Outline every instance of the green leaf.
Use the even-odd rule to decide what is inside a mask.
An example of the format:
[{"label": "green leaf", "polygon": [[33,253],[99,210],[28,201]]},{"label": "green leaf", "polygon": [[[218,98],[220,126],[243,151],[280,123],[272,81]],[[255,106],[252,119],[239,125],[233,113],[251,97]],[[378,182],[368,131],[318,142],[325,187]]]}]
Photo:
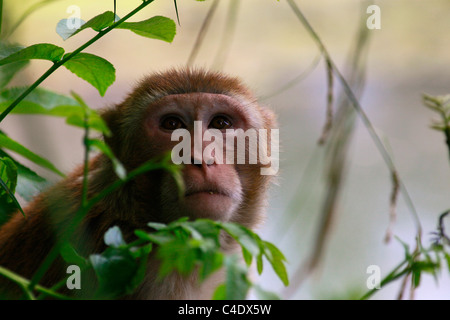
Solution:
[{"label": "green leaf", "polygon": [[163,230],[167,228],[167,225],[166,224],[153,222],[149,222],[148,224],[147,222],[147,226],[156,230]]},{"label": "green leaf", "polygon": [[148,233],[142,230],[136,229],[138,230],[134,230],[134,234],[140,239],[148,241],[151,241],[151,237],[149,237]]},{"label": "green leaf", "polygon": [[9,157],[14,163],[17,168],[18,177],[17,179],[16,192],[27,201],[29,201],[38,193],[48,186],[48,182],[43,178],[38,175],[33,171],[25,166],[21,164],[14,159],[7,153],[0,149],[0,157]]},{"label": "green leaf", "polygon": [[182,275],[186,275],[190,274],[193,270],[196,264],[196,252],[191,247],[192,242],[186,242],[177,238],[174,240],[166,243],[158,248],[157,256],[161,261],[161,265],[159,271],[159,276],[163,277],[169,274],[175,270]]},{"label": "green leaf", "polygon": [[135,288],[137,288],[140,283],[142,283],[145,278],[148,268],[148,256],[152,249],[152,245],[150,243],[149,245],[139,248],[138,253],[138,255],[140,258],[137,269],[134,275],[130,281],[127,288],[127,293],[131,293]]},{"label": "green leaf", "polygon": [[1,60],[7,57],[24,49],[24,47],[20,45],[14,44],[10,44],[6,42],[2,41],[0,41],[0,60]]},{"label": "green leaf", "polygon": [[83,25],[80,29],[81,30],[88,28],[92,28],[94,30],[98,32],[110,26],[116,21],[120,20],[120,18],[111,11],[107,11],[103,13],[98,15],[91,19]]},{"label": "green leaf", "polygon": [[285,286],[287,286],[289,283],[287,272],[284,263],[285,259],[286,260],[284,256],[279,249],[269,242],[264,241],[265,250],[266,256],[269,261],[271,264],[273,269]]},{"label": "green leaf", "polygon": [[32,45],[16,52],[0,60],[0,66],[6,64],[19,61],[24,61],[32,59],[37,59],[48,60],[54,62],[60,61],[64,53],[64,49],[55,45],[42,43],[43,44],[38,44]]},{"label": "green leaf", "polygon": [[205,219],[197,219],[197,220],[190,222],[190,225],[201,234],[203,238],[214,240],[215,240],[217,245],[219,245],[219,242],[220,228],[216,222],[211,220]]},{"label": "green leaf", "polygon": [[0,226],[1,226],[9,220],[13,214],[17,211],[17,207],[14,203],[10,203],[5,200],[6,199],[0,198]]},{"label": "green leaf", "polygon": [[60,171],[49,161],[39,156],[17,142],[8,137],[4,133],[0,133],[0,148],[5,148],[17,153],[28,159],[33,162],[61,176],[65,175]]},{"label": "green leaf", "polygon": [[[17,62],[11,63],[0,67],[0,89],[4,88],[20,70],[24,68],[29,62],[27,61],[19,61]],[[17,52],[23,48],[22,46],[14,45],[10,44],[0,41],[0,60],[12,54]]]},{"label": "green leaf", "polygon": [[246,269],[242,267],[239,263],[239,259],[234,255],[225,257],[225,265],[226,279],[224,285],[217,288],[215,292],[213,297],[214,299],[233,300],[243,300],[245,299],[250,288],[250,283],[247,277],[247,273]]},{"label": "green leaf", "polygon": [[108,88],[115,80],[115,68],[111,63],[104,59],[95,55],[86,53],[78,53],[64,64],[65,67],[72,72],[92,85],[98,90],[100,95],[103,96]]},{"label": "green leaf", "polygon": [[225,283],[223,283],[218,286],[213,294],[212,300],[226,300],[227,298],[227,288]]},{"label": "green leaf", "polygon": [[257,270],[258,274],[261,274],[263,270],[263,254],[262,252],[257,256],[256,260],[257,264]]},{"label": "green leaf", "polygon": [[280,300],[280,297],[275,293],[265,290],[261,287],[258,285],[254,285],[253,288],[255,291],[256,296],[261,300]]},{"label": "green leaf", "polygon": [[79,95],[72,91],[71,93],[72,95],[81,107],[81,108],[67,117],[66,121],[68,124],[84,128],[85,128],[86,124],[90,129],[94,129],[107,136],[112,135],[108,127],[102,117],[98,114],[96,110],[89,108]]},{"label": "green leaf", "polygon": [[0,177],[7,189],[0,189],[0,197],[6,196],[9,203],[14,202],[10,195],[14,195],[17,182],[17,168],[13,161],[9,157],[0,158]]},{"label": "green leaf", "polygon": [[85,268],[88,264],[88,263],[86,259],[80,256],[73,246],[68,242],[67,242],[61,246],[60,252],[61,256],[66,263],[70,264],[74,264],[80,267],[81,268]]},{"label": "green leaf", "polygon": [[242,247],[242,251],[244,260],[247,266],[250,266],[252,262],[253,257],[251,253],[246,250],[245,247]]},{"label": "green leaf", "polygon": [[99,289],[96,295],[100,298],[112,298],[121,296],[130,291],[130,283],[132,283],[138,271],[138,264],[128,249],[122,248],[115,248],[109,247],[106,251],[101,254],[95,254],[90,256],[90,261],[97,276],[99,284]]},{"label": "green leaf", "polygon": [[257,255],[260,251],[258,242],[259,238],[252,232],[240,225],[233,223],[223,223],[222,225],[225,231],[229,233],[233,238],[237,240],[240,245],[252,255]]},{"label": "green leaf", "polygon": [[[61,37],[64,41],[71,37],[72,36],[77,32],[80,30],[80,29],[86,22],[79,18],[73,17],[69,19],[64,19],[60,20],[57,24],[56,29],[57,34],[61,36]],[[80,28],[75,28],[77,27],[75,26],[80,26]]]},{"label": "green leaf", "polygon": [[421,273],[421,271],[418,267],[417,269],[413,268],[412,273],[412,279],[413,287],[416,288],[420,285]]},{"label": "green leaf", "polygon": [[104,236],[104,241],[106,245],[116,248],[127,245],[123,238],[122,232],[118,226],[114,226],[107,230],[107,231]]},{"label": "green leaf", "polygon": [[222,267],[224,259],[224,255],[220,252],[218,247],[212,247],[211,250],[205,251],[201,257],[201,261],[199,273],[200,279],[202,281],[208,277],[208,276],[216,271]]},{"label": "green leaf", "polygon": [[[1,220],[6,221],[6,218],[11,214],[13,209],[19,209],[21,213],[25,216],[25,214],[23,211],[14,194],[17,181],[17,168],[12,160],[8,157],[3,157],[5,158],[0,159],[0,201],[4,203],[4,215]],[[12,205],[9,204],[14,204],[14,208]]]},{"label": "green leaf", "polygon": [[445,259],[446,259],[449,272],[450,272],[450,254],[449,254],[445,252],[444,255],[445,255]]},{"label": "green leaf", "polygon": [[140,239],[144,240],[161,245],[162,244],[169,243],[167,242],[173,241],[174,237],[169,234],[164,234],[148,233],[144,231],[140,230],[135,230],[135,235]]},{"label": "green leaf", "polygon": [[405,255],[405,260],[409,261],[413,261],[412,255],[410,254],[409,250],[409,246],[399,238],[396,235],[395,237],[402,245],[404,249]]},{"label": "green leaf", "polygon": [[149,19],[143,21],[137,22],[124,22],[117,27],[117,29],[127,29],[141,36],[154,39],[162,40],[171,43],[173,40],[176,33],[176,25],[174,21],[166,17],[160,16],[156,16]]},{"label": "green leaf", "polygon": [[[58,94],[54,92],[40,88],[37,88],[28,95],[13,109],[11,113],[18,114],[38,114],[54,116],[66,117],[74,113],[83,113],[82,109],[79,105],[76,100],[64,95]],[[0,92],[0,112],[2,112],[18,97],[27,89],[24,87],[19,87],[17,88],[13,88],[5,89]]]},{"label": "green leaf", "polygon": [[58,22],[57,27],[57,33],[65,40],[73,36],[81,31],[85,29],[90,28],[98,32],[99,32],[108,27],[112,25],[112,24],[121,19],[111,11],[107,11],[98,15],[86,22],[80,19],[76,19],[70,22],[73,24],[77,23],[80,27],[76,29],[69,28],[69,19],[63,19]]}]

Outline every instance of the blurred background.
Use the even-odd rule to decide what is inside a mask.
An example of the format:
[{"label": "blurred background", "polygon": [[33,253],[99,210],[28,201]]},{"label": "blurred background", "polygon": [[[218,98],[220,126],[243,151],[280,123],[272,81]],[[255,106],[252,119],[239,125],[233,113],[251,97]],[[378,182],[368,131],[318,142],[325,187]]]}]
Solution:
[{"label": "blurred background", "polygon": [[[316,64],[320,52],[314,40],[297,18],[286,1],[264,0],[230,0],[219,3],[193,65],[221,70],[241,78],[262,98],[261,102],[278,113],[282,148],[279,179],[272,188],[266,221],[259,230],[260,236],[280,247],[287,257],[289,274],[293,275],[309,257],[316,240],[324,198],[327,188],[325,170],[325,147],[317,144],[326,118],[327,76],[324,60]],[[366,13],[367,5],[376,4],[381,8],[381,30],[365,30],[368,37],[365,65],[365,80],[360,102],[383,142],[387,145],[418,213],[423,229],[423,244],[428,246],[440,214],[450,207],[450,167],[444,135],[429,128],[434,113],[422,105],[422,94],[441,95],[450,94],[450,2],[446,0],[388,0],[370,1],[348,0],[296,0],[297,4],[320,37],[337,67],[344,72],[362,23],[371,15]],[[384,278],[404,257],[403,246],[393,238],[387,245],[383,239],[389,227],[389,204],[392,186],[390,173],[362,122],[357,117],[347,156],[344,178],[320,262],[314,272],[291,292],[290,299],[340,299],[357,298],[367,291],[368,265],[378,265]],[[85,50],[109,60],[116,67],[116,80],[103,97],[91,86],[62,67],[43,83],[42,87],[67,95],[72,90],[80,94],[90,107],[97,108],[121,102],[139,78],[148,73],[186,64],[203,21],[214,1],[190,1],[177,1],[180,20],[174,41],[170,44],[137,36],[126,30],[115,30]],[[62,119],[40,116],[10,115],[0,126],[7,134],[33,151],[49,159],[66,174],[83,161],[82,130],[66,125]],[[64,42],[55,32],[57,22],[72,15],[65,10],[72,5],[79,6],[82,19],[86,21],[96,15],[113,8],[113,0],[83,1],[57,0],[48,2],[33,13],[14,31],[9,40],[26,46],[38,43],[53,43],[71,52],[96,34],[90,28]],[[420,286],[415,293],[415,299],[450,299],[450,276],[445,266],[437,284],[431,275],[424,275]],[[414,249],[416,226],[411,211],[399,194],[396,222],[392,226],[392,233]],[[41,1],[24,0],[20,1],[5,0],[3,12],[6,27],[14,24],[28,8]],[[130,21],[139,21],[159,14],[177,20],[173,2],[160,0],[148,6]],[[13,80],[13,85],[29,85],[48,69],[50,62],[35,60]],[[263,275],[254,279],[264,288],[283,293],[283,286],[266,265]],[[382,288],[373,299],[396,299],[400,290],[400,281]],[[117,5],[117,13],[121,18],[142,2],[138,0],[119,1]],[[31,165],[39,173],[54,181],[59,178]],[[336,80],[333,91],[336,100],[343,88]],[[303,78],[284,90],[280,89],[303,74]],[[227,26],[228,17],[235,18],[234,29]]]}]

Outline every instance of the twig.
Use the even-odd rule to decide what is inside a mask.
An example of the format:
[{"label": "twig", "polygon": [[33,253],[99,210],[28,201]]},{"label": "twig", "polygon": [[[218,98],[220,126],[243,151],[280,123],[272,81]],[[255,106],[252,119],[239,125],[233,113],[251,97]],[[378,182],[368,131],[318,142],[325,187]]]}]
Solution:
[{"label": "twig", "polygon": [[226,58],[230,50],[232,39],[234,35],[236,27],[239,6],[240,0],[230,0],[228,10],[225,28],[223,37],[216,56],[212,66],[213,69],[219,70],[223,69],[224,63],[225,65]]},{"label": "twig", "polygon": [[[295,0],[286,0],[298,18],[308,31],[315,41],[326,58],[330,61],[335,75],[343,87],[347,96],[367,130],[384,161],[386,165],[391,172],[397,172],[396,167],[392,159],[374,128],[370,120],[362,108],[352,89],[331,58],[327,50],[319,37],[307,20],[294,1]],[[413,216],[418,232],[421,233],[422,228],[418,214],[406,188],[399,176],[399,183],[401,191],[407,206],[408,206]]]},{"label": "twig", "polygon": [[411,277],[411,271],[409,270],[405,275],[401,284],[399,292],[397,296],[397,300],[403,300],[403,297],[406,290],[406,287]]},{"label": "twig", "polygon": [[333,70],[329,59],[325,59],[326,63],[327,79],[327,101],[326,116],[326,120],[322,132],[322,134],[318,141],[319,145],[323,145],[325,143],[329,133],[332,127],[333,121],[333,78],[334,80],[333,74]]},{"label": "twig", "polygon": [[[345,169],[346,155],[354,125],[355,111],[351,106],[352,100],[358,101],[354,95],[352,99],[348,97],[348,93],[344,88],[344,93],[340,100],[334,127],[333,126],[334,133],[331,141],[328,141],[327,149],[328,157],[328,163],[326,167],[327,173],[327,189],[321,212],[321,219],[310,255],[306,262],[297,269],[292,278],[290,287],[286,290],[284,295],[287,297],[293,294],[311,272],[317,267],[324,252],[326,242],[327,242],[335,215],[338,201],[344,176]],[[363,50],[367,48],[367,30],[363,24],[361,24],[354,51],[351,56],[351,80],[352,86],[357,86],[361,92],[364,79],[363,63],[360,62]],[[322,43],[293,1],[288,0],[293,10],[312,35],[313,39],[317,39],[318,45],[327,64],[328,88],[327,102],[328,106],[328,116],[332,118],[332,111],[330,107],[332,103],[332,75],[337,73],[336,68]],[[345,81],[342,76],[338,78],[340,82]],[[331,125],[330,120],[328,120],[326,126]]]},{"label": "twig", "polygon": [[178,1],[174,0],[174,5],[177,18],[178,25],[180,26],[180,22],[179,15],[178,11],[177,2]]},{"label": "twig", "polygon": [[388,227],[386,232],[385,239],[384,238],[385,243],[389,243],[392,237],[392,230],[396,220],[396,210],[399,191],[400,187],[397,172],[393,172],[391,173],[392,181],[392,188],[390,200],[389,221]]},{"label": "twig", "polygon": [[439,236],[440,240],[445,240],[445,241],[449,246],[450,244],[450,237],[445,233],[444,220],[446,216],[450,214],[450,210],[448,210],[440,215],[439,220],[438,228]]},{"label": "twig", "polygon": [[293,79],[291,80],[281,87],[277,89],[271,93],[258,97],[258,101],[263,101],[271,98],[282,93],[287,90],[291,88],[306,78],[311,72],[315,70],[322,57],[323,56],[319,53],[304,71]]},{"label": "twig", "polygon": [[198,34],[192,50],[189,57],[187,62],[187,66],[190,67],[192,66],[197,56],[199,50],[202,44],[207,31],[210,25],[213,16],[217,8],[219,1],[220,0],[214,0],[203,22],[200,30]]},{"label": "twig", "polygon": [[36,3],[32,5],[26,10],[25,11],[13,26],[8,30],[7,31],[4,37],[6,39],[10,37],[15,31],[23,22],[26,18],[34,12],[41,7],[57,0],[43,0],[43,1]]}]

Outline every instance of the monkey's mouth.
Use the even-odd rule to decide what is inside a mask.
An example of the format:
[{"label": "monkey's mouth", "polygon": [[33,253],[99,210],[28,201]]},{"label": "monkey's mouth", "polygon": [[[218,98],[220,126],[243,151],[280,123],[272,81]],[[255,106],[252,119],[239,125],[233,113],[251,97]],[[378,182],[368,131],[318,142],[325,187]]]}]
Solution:
[{"label": "monkey's mouth", "polygon": [[196,190],[190,190],[185,193],[185,197],[189,197],[195,195],[203,194],[210,195],[219,195],[229,197],[229,196],[227,193],[220,190],[214,189],[200,189]]}]

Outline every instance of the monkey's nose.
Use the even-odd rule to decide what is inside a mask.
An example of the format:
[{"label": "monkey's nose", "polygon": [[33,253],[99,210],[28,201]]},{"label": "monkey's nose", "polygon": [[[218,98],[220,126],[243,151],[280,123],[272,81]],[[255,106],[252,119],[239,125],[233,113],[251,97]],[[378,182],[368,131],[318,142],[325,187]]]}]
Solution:
[{"label": "monkey's nose", "polygon": [[214,163],[214,158],[204,159],[201,160],[193,157],[191,159],[191,164],[199,168],[208,167],[213,166],[215,162]]}]

